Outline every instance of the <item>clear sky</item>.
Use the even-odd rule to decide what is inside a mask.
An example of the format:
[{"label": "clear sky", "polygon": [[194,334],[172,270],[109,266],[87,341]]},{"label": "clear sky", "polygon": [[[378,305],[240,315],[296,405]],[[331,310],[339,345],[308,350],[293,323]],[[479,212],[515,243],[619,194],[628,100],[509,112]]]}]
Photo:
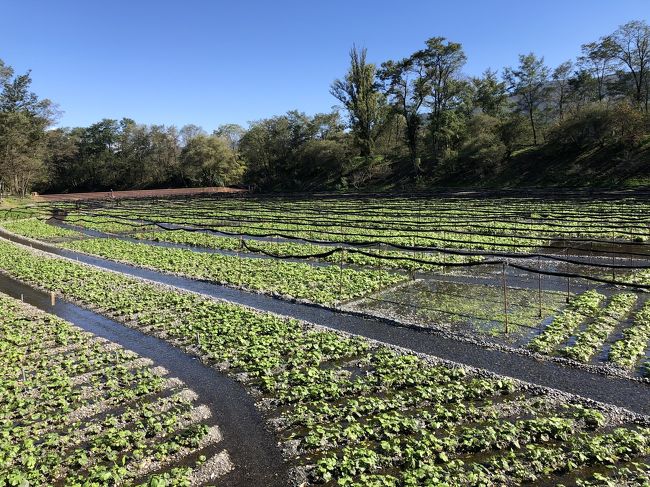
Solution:
[{"label": "clear sky", "polygon": [[0,0],[0,58],[20,72],[32,69],[33,91],[58,103],[63,111],[59,126],[87,125],[104,118],[130,117],[141,123],[182,124],[195,123],[210,131],[222,123],[240,123],[279,114],[295,108],[310,113],[327,111],[337,102],[329,93],[330,82],[345,73],[350,45],[366,46],[370,60],[379,64],[384,60],[401,58],[422,47],[427,37],[442,36],[463,44],[468,58],[465,74],[478,75],[488,66],[496,69],[516,64],[518,54],[532,51],[543,56],[551,67],[579,54],[580,45],[612,32],[617,26],[631,19],[650,19],[650,0],[392,0],[339,1],[285,0],[228,1],[214,0],[105,0]]}]

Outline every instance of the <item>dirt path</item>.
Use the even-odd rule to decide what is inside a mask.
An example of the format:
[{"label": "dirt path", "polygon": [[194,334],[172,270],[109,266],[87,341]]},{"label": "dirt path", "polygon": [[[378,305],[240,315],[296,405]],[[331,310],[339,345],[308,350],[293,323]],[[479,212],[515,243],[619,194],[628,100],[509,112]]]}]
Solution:
[{"label": "dirt path", "polygon": [[186,196],[191,196],[204,194],[225,193],[244,193],[247,191],[243,189],[224,187],[201,187],[197,188],[178,188],[162,189],[140,190],[116,191],[92,192],[37,195],[34,197],[35,201],[44,201],[48,202],[69,201],[102,200],[133,198],[139,199],[144,198]]}]

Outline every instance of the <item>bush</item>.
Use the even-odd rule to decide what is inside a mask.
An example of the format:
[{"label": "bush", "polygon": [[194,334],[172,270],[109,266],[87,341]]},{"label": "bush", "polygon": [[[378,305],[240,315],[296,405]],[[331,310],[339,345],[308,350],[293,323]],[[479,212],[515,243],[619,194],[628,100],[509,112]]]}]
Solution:
[{"label": "bush", "polygon": [[501,138],[501,123],[497,118],[483,114],[478,114],[471,119],[468,125],[468,137],[459,150],[458,158],[462,165],[479,176],[483,176],[495,173],[507,154],[507,148]]},{"label": "bush", "polygon": [[597,145],[601,147],[614,144],[635,145],[641,141],[646,130],[643,113],[625,101],[619,101],[609,108],[601,103],[592,104],[556,125],[549,132],[548,141],[550,145],[556,145],[562,147],[569,147],[582,149]]}]

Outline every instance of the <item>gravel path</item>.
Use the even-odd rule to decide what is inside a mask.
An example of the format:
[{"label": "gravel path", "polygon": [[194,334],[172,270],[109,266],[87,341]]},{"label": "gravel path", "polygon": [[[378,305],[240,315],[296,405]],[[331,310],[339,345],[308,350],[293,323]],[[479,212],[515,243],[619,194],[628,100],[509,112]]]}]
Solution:
[{"label": "gravel path", "polygon": [[198,401],[208,406],[223,435],[223,439],[219,443],[219,449],[226,449],[236,468],[218,479],[219,486],[246,487],[253,485],[280,487],[288,485],[288,470],[272,433],[266,428],[264,419],[242,385],[202,363],[197,359],[162,340],[145,334],[61,299],[51,306],[49,294],[0,274],[0,292],[20,299],[44,311],[58,316],[98,336],[105,338],[154,361],[155,365],[165,367],[171,376],[179,378],[198,395]]},{"label": "gravel path", "polygon": [[0,235],[19,243],[100,267],[225,300],[246,305],[254,308],[304,320],[330,328],[344,331],[471,366],[482,368],[503,375],[582,396],[591,399],[619,406],[641,414],[650,414],[650,386],[640,382],[596,374],[577,368],[564,366],[550,361],[542,361],[523,355],[484,348],[478,345],[453,339],[439,332],[402,327],[377,319],[370,319],[328,309],[277,299],[270,296],[248,292],[228,287],[140,268],[58,248],[45,244],[37,244],[30,240],[0,231]]}]

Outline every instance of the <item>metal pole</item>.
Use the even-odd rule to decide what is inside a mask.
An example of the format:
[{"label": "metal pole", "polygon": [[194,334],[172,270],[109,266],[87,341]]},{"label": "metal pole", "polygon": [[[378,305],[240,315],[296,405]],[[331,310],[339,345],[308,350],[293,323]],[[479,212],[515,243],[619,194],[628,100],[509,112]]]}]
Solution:
[{"label": "metal pole", "polygon": [[502,264],[502,277],[503,291],[504,311],[504,315],[505,333],[507,334],[509,333],[508,310],[508,296],[507,292],[506,273],[506,267],[507,263],[504,261]]}]

